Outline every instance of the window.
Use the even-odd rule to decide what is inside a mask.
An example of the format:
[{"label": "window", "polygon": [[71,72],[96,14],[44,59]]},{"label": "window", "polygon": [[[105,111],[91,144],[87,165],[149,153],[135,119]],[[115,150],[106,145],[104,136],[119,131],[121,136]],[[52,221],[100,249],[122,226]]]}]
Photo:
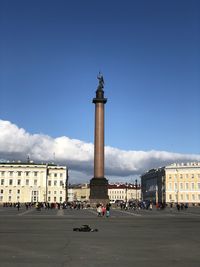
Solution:
[{"label": "window", "polygon": [[12,177],[13,175],[13,171],[9,171],[9,176]]},{"label": "window", "polygon": [[189,190],[189,185],[190,184],[186,183],[186,190]]},{"label": "window", "polygon": [[180,183],[180,190],[183,190],[183,183]]},{"label": "window", "polygon": [[3,189],[2,188],[0,192],[1,192],[2,195],[3,193]]},{"label": "window", "polygon": [[18,188],[17,193],[20,194],[20,190]]},{"label": "window", "polygon": [[48,186],[51,186],[51,181],[48,181]]},{"label": "window", "polygon": [[193,175],[192,173],[191,178],[194,178],[194,174]]},{"label": "window", "polygon": [[17,185],[20,185],[21,184],[21,180],[18,179],[17,181]]},{"label": "window", "polygon": [[62,172],[61,174],[60,172],[60,178],[64,177],[63,176]]},{"label": "window", "polygon": [[21,176],[21,173],[23,172],[19,171],[18,174],[18,176]]},{"label": "window", "polygon": [[188,202],[189,198],[189,195],[187,193],[186,195],[186,199]]},{"label": "window", "polygon": [[177,183],[174,184],[174,189],[177,190]]},{"label": "window", "polygon": [[200,190],[200,183],[198,183],[198,190]]},{"label": "window", "polygon": [[62,180],[60,182],[60,186],[64,186],[64,184]]},{"label": "window", "polygon": [[48,191],[48,194],[51,194],[51,191]]},{"label": "window", "polygon": [[0,196],[0,200],[2,203],[3,199],[3,196]]},{"label": "window", "polygon": [[26,179],[26,185],[29,185],[29,181],[30,180]]},{"label": "window", "polygon": [[37,185],[37,180],[34,180],[34,185]]},{"label": "window", "polygon": [[37,177],[38,173],[39,172],[34,172],[34,176]]},{"label": "window", "polygon": [[32,198],[31,196],[32,202],[37,202],[38,200],[38,191],[32,191]]},{"label": "window", "polygon": [[11,201],[11,196],[9,196],[9,201]]},{"label": "window", "polygon": [[1,179],[1,185],[4,185],[4,179]]},{"label": "window", "polygon": [[60,191],[60,194],[62,194],[62,191]]},{"label": "window", "polygon": [[169,179],[171,179],[171,175],[169,175]]},{"label": "window", "polygon": [[29,172],[27,171],[25,172],[26,176],[29,176]]},{"label": "window", "polygon": [[57,194],[57,191],[54,191],[54,194]]},{"label": "window", "polygon": [[12,194],[12,190],[9,190],[9,194]]},{"label": "window", "polygon": [[195,188],[194,183],[191,184],[191,189],[194,190]]},{"label": "window", "polygon": [[48,197],[48,202],[52,201],[51,200],[51,197]]},{"label": "window", "polygon": [[196,195],[192,194],[192,200],[195,201],[195,196]]},{"label": "window", "polygon": [[57,177],[57,173],[56,174],[55,172],[54,177]]},{"label": "window", "polygon": [[56,202],[56,197],[54,197],[54,202]]},{"label": "window", "polygon": [[60,197],[60,202],[62,202],[62,197]]},{"label": "window", "polygon": [[5,175],[5,171],[1,171],[1,176],[4,176]]},{"label": "window", "polygon": [[186,178],[188,179],[188,174],[186,174]]},{"label": "window", "polygon": [[57,181],[55,180],[54,182],[54,186],[57,186]]},{"label": "window", "polygon": [[184,178],[183,177],[182,173],[181,175],[180,173],[180,179]]},{"label": "window", "polygon": [[13,184],[13,180],[11,179],[9,179],[9,185],[12,185]]}]

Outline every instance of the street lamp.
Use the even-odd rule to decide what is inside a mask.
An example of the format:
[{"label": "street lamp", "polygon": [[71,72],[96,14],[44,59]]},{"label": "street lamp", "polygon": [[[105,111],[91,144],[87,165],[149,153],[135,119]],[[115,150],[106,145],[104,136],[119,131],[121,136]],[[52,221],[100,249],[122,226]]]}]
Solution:
[{"label": "street lamp", "polygon": [[125,198],[126,196],[125,200],[126,200],[125,202],[127,203],[127,195],[128,186],[127,181],[125,185],[126,185],[126,195]]},{"label": "street lamp", "polygon": [[47,197],[48,193],[48,175],[49,175],[48,162],[46,165],[46,188],[45,192],[46,190],[45,200],[46,204],[48,201],[48,195]]},{"label": "street lamp", "polygon": [[138,189],[137,178],[135,181],[136,194],[136,203],[137,201],[137,187]]},{"label": "street lamp", "polygon": [[179,191],[178,178],[178,169],[176,169],[176,189],[175,187],[176,192],[176,196],[177,204],[179,203]]},{"label": "street lamp", "polygon": [[68,200],[68,182],[69,178],[68,171],[68,167],[66,170],[66,175],[65,188],[65,201],[67,204]]}]

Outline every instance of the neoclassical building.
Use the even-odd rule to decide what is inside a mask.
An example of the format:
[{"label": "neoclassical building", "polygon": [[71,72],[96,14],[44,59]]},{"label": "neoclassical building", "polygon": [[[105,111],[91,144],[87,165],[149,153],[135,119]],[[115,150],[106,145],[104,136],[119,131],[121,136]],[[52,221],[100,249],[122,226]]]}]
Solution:
[{"label": "neoclassical building", "polygon": [[173,203],[177,203],[200,204],[200,162],[191,162],[189,163],[174,163],[170,165],[161,168],[155,169],[150,170],[141,176],[141,180],[142,196],[144,200],[150,200],[154,202]]},{"label": "neoclassical building", "polygon": [[[124,201],[124,202],[132,200],[138,200],[138,202],[141,198],[141,192],[140,185],[132,184],[112,183],[114,184],[109,183],[108,186],[108,192],[109,200],[114,203],[116,201]],[[78,185],[73,185],[69,186],[68,193],[68,197],[69,201],[89,201],[90,191],[90,189],[89,184],[76,184]]]},{"label": "neoclassical building", "polygon": [[37,164],[33,162],[7,162],[5,163],[0,163],[0,203],[7,202],[11,203],[20,201],[19,202],[23,203],[28,202],[64,202],[66,199],[66,180],[67,170],[66,166],[59,166],[55,164],[49,164],[51,163],[43,164]]}]

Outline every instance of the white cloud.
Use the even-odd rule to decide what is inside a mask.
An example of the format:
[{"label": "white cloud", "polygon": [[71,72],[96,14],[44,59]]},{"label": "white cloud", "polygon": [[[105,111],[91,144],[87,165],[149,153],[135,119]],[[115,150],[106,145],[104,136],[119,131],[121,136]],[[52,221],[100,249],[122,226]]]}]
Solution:
[{"label": "white cloud", "polygon": [[[54,161],[54,153],[55,155],[56,163],[67,165],[71,171],[71,179],[84,181],[91,179],[93,174],[93,144],[74,139],[71,139],[65,136],[54,138],[47,135],[39,134],[29,134],[24,129],[20,128],[8,121],[0,120],[0,158],[7,160],[26,160],[28,153],[34,161]],[[167,165],[174,162],[200,161],[200,155],[172,153],[164,151],[127,151],[107,146],[105,149],[105,161],[106,165],[105,174],[107,178],[119,180],[119,177],[133,177],[140,174],[149,169]]]}]

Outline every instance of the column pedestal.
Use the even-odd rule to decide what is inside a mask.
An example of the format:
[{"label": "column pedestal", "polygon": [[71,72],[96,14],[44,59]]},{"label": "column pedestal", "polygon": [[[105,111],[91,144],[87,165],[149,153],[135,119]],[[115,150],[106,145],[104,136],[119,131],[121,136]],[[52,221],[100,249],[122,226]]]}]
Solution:
[{"label": "column pedestal", "polygon": [[108,181],[106,178],[102,177],[103,178],[92,178],[90,181],[90,204],[93,206],[95,206],[100,203],[104,205],[107,205],[105,204],[109,203],[108,189]]}]

